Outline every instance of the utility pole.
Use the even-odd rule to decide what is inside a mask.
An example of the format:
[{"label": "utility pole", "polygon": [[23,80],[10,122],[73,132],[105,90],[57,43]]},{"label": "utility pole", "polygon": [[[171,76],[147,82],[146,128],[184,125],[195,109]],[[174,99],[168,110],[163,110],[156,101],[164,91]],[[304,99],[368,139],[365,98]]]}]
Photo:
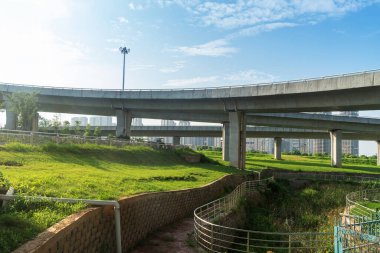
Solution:
[{"label": "utility pole", "polygon": [[120,51],[123,55],[123,75],[122,90],[124,90],[125,76],[125,55],[129,53],[130,51],[130,49],[125,47],[120,47],[119,49]]}]

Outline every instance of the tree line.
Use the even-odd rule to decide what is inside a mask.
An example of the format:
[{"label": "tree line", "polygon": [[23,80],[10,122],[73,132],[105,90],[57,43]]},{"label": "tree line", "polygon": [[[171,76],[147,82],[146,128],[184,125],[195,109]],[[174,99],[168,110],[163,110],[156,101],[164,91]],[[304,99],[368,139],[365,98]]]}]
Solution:
[{"label": "tree line", "polygon": [[[18,129],[27,131],[31,131],[33,128],[33,124],[37,125],[39,131],[47,131],[52,128],[56,133],[69,134],[73,132],[77,135],[82,135],[86,137],[91,136],[101,137],[101,130],[99,126],[95,127],[94,131],[91,131],[91,127],[88,123],[83,131],[82,129],[80,121],[75,121],[75,126],[70,126],[70,121],[65,121],[62,123],[59,119],[58,115],[55,115],[51,121],[43,117],[38,114],[39,107],[38,106],[38,98],[37,93],[16,92],[18,93],[2,94],[4,101],[6,98],[6,104],[2,103],[0,108],[6,107],[6,109],[16,114],[17,120],[16,125]],[[38,123],[33,121],[38,120]]]}]

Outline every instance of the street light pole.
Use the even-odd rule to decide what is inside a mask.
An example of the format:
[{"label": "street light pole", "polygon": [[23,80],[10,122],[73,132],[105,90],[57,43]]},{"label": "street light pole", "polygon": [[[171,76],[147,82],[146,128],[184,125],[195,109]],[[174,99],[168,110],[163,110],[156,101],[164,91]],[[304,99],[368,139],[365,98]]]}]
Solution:
[{"label": "street light pole", "polygon": [[129,53],[130,51],[130,49],[125,47],[120,47],[119,49],[120,51],[123,55],[123,75],[122,90],[124,90],[125,76],[125,55]]}]

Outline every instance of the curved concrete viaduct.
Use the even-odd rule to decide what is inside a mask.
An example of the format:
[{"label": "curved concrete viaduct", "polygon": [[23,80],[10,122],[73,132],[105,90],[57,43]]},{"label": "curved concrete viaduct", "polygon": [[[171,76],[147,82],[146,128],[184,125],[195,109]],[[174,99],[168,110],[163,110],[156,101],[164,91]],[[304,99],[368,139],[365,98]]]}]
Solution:
[{"label": "curved concrete viaduct", "polygon": [[[0,83],[0,92],[7,94],[15,92],[37,92],[39,104],[41,111],[96,115],[111,115],[117,117],[117,136],[130,135],[130,126],[132,117],[144,117],[139,115],[152,113],[162,118],[166,114],[172,114],[173,119],[192,120],[191,118],[198,114],[215,121],[219,118],[225,124],[223,135],[225,142],[229,147],[229,158],[231,165],[241,168],[245,166],[245,130],[247,123],[260,125],[258,115],[246,115],[252,113],[312,112],[342,110],[363,110],[380,109],[380,70],[360,73],[304,80],[275,83],[264,85],[253,85],[215,88],[172,90],[98,90],[43,87]],[[15,125],[15,116],[7,109],[7,128],[12,129]],[[330,132],[333,140],[338,139],[337,144],[341,136],[340,128],[335,128]],[[1,99],[7,104],[7,98],[3,95]],[[283,125],[285,121],[279,125],[290,127],[290,125]],[[333,166],[340,166],[339,161]],[[256,123],[250,123],[251,118]]]}]

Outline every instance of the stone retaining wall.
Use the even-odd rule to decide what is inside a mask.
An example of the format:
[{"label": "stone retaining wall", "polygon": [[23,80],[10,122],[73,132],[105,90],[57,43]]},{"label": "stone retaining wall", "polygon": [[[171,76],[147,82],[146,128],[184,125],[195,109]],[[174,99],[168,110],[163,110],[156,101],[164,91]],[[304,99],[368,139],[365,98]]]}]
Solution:
[{"label": "stone retaining wall", "polygon": [[[228,175],[214,182],[202,187],[184,190],[142,194],[125,198],[119,201],[121,208],[122,246],[124,252],[131,250],[137,243],[145,238],[149,234],[161,227],[176,221],[182,218],[190,216],[195,208],[211,201],[219,197],[225,193],[225,189],[233,188],[247,180],[247,176],[237,175]],[[115,228],[113,207],[99,207],[95,208],[89,208],[81,212],[70,216],[58,223],[39,235],[35,240],[29,242],[22,246],[14,252],[21,253],[27,252],[42,253],[46,253],[107,252],[115,252]]]}]

